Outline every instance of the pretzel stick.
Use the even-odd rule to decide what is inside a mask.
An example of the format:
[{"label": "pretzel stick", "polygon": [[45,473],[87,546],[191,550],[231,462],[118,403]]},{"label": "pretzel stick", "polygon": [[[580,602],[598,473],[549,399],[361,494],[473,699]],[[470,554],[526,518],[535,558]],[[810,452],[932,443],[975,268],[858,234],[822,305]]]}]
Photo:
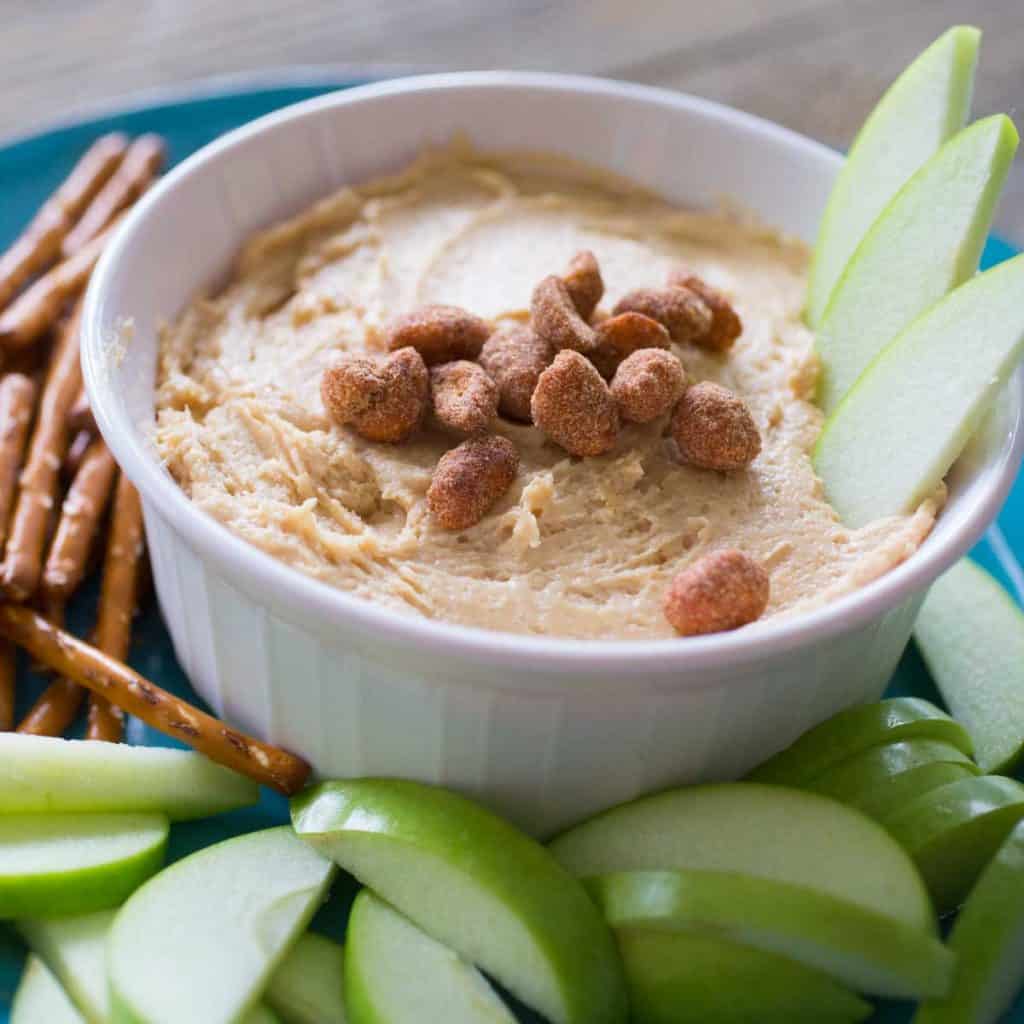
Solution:
[{"label": "pretzel stick", "polygon": [[[142,510],[138,493],[129,480],[121,473],[117,483],[102,576],[94,641],[97,649],[121,662],[126,660],[130,646],[132,622],[139,595],[144,551]],[[123,729],[123,712],[98,694],[90,694],[86,739],[120,740]]]},{"label": "pretzel stick", "polygon": [[27,438],[34,411],[37,388],[34,379],[22,374],[7,374],[0,382],[0,544],[5,540]]},{"label": "pretzel stick", "polygon": [[147,188],[162,165],[165,154],[165,144],[159,136],[148,134],[139,137],[129,147],[120,166],[82,215],[79,221],[63,240],[62,253],[65,258],[72,257],[109,225],[118,214],[132,204]]},{"label": "pretzel stick", "polygon": [[8,604],[0,606],[0,634],[28,651],[51,669],[99,694],[152,727],[184,742],[219,763],[290,796],[301,789],[311,770],[307,762],[284,750],[241,733],[150,682],[125,665],[59,628],[28,607]]},{"label": "pretzel stick", "polygon": [[[81,687],[61,676],[50,683],[36,701],[17,728],[17,733],[46,736],[59,736],[72,724],[80,709],[85,692]],[[49,603],[43,621],[54,627],[62,627],[64,618],[64,605],[59,603]]]},{"label": "pretzel stick", "polygon": [[62,244],[73,224],[112,176],[120,163],[127,147],[127,140],[122,134],[113,133],[101,137],[88,149],[56,192],[46,201],[11,247],[0,258],[0,308],[6,305],[28,279],[59,257]]},{"label": "pretzel stick", "polygon": [[107,240],[115,229],[115,223],[109,229],[91,241],[72,257],[59,264],[40,278],[13,303],[0,317],[0,345],[14,351],[34,342],[55,323],[66,303],[83,291]]},{"label": "pretzel stick", "polygon": [[82,432],[88,432],[94,435],[97,433],[97,426],[86,394],[83,387],[79,392],[68,413],[68,426],[71,433],[76,435]]},{"label": "pretzel stick", "polygon": [[94,439],[93,435],[87,431],[79,431],[70,442],[62,467],[62,474],[65,479],[74,479],[80,468],[85,455]]},{"label": "pretzel stick", "polygon": [[56,503],[59,484],[59,470],[67,449],[67,410],[77,393],[81,380],[78,346],[81,306],[80,302],[64,329],[53,354],[41,397],[39,411],[20,485],[0,578],[0,586],[11,599],[24,600],[36,590],[42,569],[42,553],[46,539],[49,516]]},{"label": "pretzel stick", "polygon": [[48,553],[41,580],[43,593],[50,599],[68,600],[85,577],[90,549],[97,535],[113,484],[116,470],[116,463],[102,439],[97,439],[90,445],[64,499],[59,522]]}]

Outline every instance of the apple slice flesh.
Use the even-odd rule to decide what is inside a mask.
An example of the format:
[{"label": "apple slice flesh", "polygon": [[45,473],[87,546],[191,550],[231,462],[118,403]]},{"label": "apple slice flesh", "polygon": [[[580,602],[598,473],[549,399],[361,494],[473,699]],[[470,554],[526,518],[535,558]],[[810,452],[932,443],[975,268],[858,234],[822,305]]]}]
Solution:
[{"label": "apple slice flesh", "polygon": [[924,659],[946,703],[972,736],[978,763],[985,772],[1006,773],[1017,764],[1024,749],[1024,614],[1000,585],[984,569],[967,559],[962,559],[933,584],[916,622],[915,637]]},{"label": "apple slice flesh", "polygon": [[955,764],[962,768],[964,776],[980,774],[980,768],[956,747],[940,741],[917,739],[881,745],[858,754],[836,766],[808,784],[807,789],[858,807],[862,800],[890,787],[906,772],[931,764]]},{"label": "apple slice flesh", "polygon": [[580,877],[634,870],[702,870],[728,872],[805,886],[887,916],[931,935],[937,930],[934,913],[920,876],[904,850],[875,822],[834,800],[799,790],[753,783],[724,783],[681,788],[642,798],[607,811],[562,834],[549,846],[553,854],[573,874]]},{"label": "apple slice flesh", "polygon": [[751,781],[799,786],[816,778],[854,755],[884,743],[921,738],[949,743],[968,755],[972,752],[971,740],[965,729],[931,702],[922,699],[900,697],[852,707],[838,713],[800,736],[794,743],[759,766],[749,776]]},{"label": "apple slice flesh", "polygon": [[285,1024],[346,1024],[343,989],[344,950],[342,945],[316,933],[306,932],[289,950],[272,975],[264,994],[264,1002],[279,1015]]},{"label": "apple slice flesh", "polygon": [[1009,833],[1024,816],[1024,786],[1013,780],[997,776],[982,776],[954,782],[931,791],[883,819],[885,826],[905,847],[921,871],[940,913],[952,911],[961,903]]},{"label": "apple slice flesh", "polygon": [[822,218],[812,260],[808,290],[807,317],[810,327],[818,327],[836,284],[861,240],[892,198],[941,145],[965,125],[969,112],[981,32],[969,26],[957,26],[944,33],[909,65],[884,94],[859,131],[831,193]]},{"label": "apple slice flesh", "polygon": [[1024,353],[1024,255],[990,269],[954,291],[887,346],[869,366],[823,428],[814,452],[814,466],[823,482],[827,498],[845,523],[854,528],[884,516],[910,513],[924,499],[934,493]]},{"label": "apple slice flesh", "polygon": [[515,1024],[515,1019],[478,970],[432,938],[365,888],[359,893],[352,909],[348,930],[345,982],[351,1024],[420,1024],[425,1021],[442,1021],[446,1024]]},{"label": "apple slice flesh", "polygon": [[0,815],[0,919],[39,916],[62,916],[86,913],[120,904],[162,866],[170,827],[165,817],[151,814],[125,814],[121,815]]},{"label": "apple slice flesh", "polygon": [[998,199],[1016,151],[1018,136],[1010,119],[997,114],[971,125],[945,144],[900,191],[864,237],[839,280],[817,332],[816,346],[821,363],[817,400],[827,415],[833,411],[877,354],[923,313],[975,273]]},{"label": "apple slice flesh", "polygon": [[289,827],[280,827],[247,834],[210,846],[176,862],[136,892],[115,917],[106,955],[115,1020],[143,1024],[226,1024],[252,1010],[274,969],[300,934],[319,905],[334,875],[334,865],[296,837]]},{"label": "apple slice flesh", "polygon": [[162,812],[174,821],[203,817],[255,803],[259,797],[257,784],[191,751],[5,733],[0,734],[0,760],[5,770],[0,779],[0,813],[87,812]]},{"label": "apple slice flesh", "polygon": [[1010,1007],[1024,980],[1024,824],[1018,824],[982,874],[963,907],[949,936],[948,945],[957,957],[953,987],[948,997],[941,1001],[924,1003],[914,1018],[914,1024],[994,1024]]},{"label": "apple slice flesh", "polygon": [[638,928],[706,934],[793,959],[861,992],[897,998],[915,998],[947,994],[952,978],[953,957],[936,936],[894,921],[890,916],[868,910],[813,889],[766,879],[713,871],[642,871],[613,873],[588,879],[588,886],[613,929]]},{"label": "apple slice flesh", "polygon": [[739,945],[719,937],[695,933],[625,927],[615,931],[630,991],[631,1019],[636,1024],[764,1024],[844,1024],[863,1020],[872,1014],[874,1008],[824,974],[785,957]]},{"label": "apple slice flesh", "polygon": [[27,960],[11,1007],[10,1024],[85,1024],[84,1018],[79,1014],[58,981],[38,957],[30,955]]},{"label": "apple slice flesh", "polygon": [[425,784],[391,779],[364,779],[325,783],[292,799],[292,818],[297,834],[344,868],[434,938],[492,975],[518,998],[557,1024],[610,1024],[626,1020],[626,994],[612,935],[584,890],[544,848],[496,816],[461,796]]},{"label": "apple slice flesh", "polygon": [[47,965],[56,976],[81,1014],[92,1024],[107,1024],[111,1017],[106,968],[106,945],[116,911],[102,911],[96,913],[61,919],[34,919],[18,921],[18,929],[28,945]]}]

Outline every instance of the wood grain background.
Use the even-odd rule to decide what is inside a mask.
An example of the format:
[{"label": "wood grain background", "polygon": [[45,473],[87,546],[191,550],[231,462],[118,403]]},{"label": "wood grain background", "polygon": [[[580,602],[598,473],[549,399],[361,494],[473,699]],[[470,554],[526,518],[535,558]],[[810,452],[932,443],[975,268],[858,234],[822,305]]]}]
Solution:
[{"label": "wood grain background", "polygon": [[[845,146],[887,83],[914,54],[949,25],[966,20],[986,31],[975,103],[976,114],[1005,111],[1024,119],[1024,0],[560,0],[124,0],[0,0],[0,136],[27,131],[94,105],[153,87],[182,86],[210,76],[272,70],[295,65],[370,66],[379,73],[434,69],[507,67],[587,72],[684,89],[747,109],[837,146]],[[1024,245],[1024,163],[1018,159],[997,225]]]}]

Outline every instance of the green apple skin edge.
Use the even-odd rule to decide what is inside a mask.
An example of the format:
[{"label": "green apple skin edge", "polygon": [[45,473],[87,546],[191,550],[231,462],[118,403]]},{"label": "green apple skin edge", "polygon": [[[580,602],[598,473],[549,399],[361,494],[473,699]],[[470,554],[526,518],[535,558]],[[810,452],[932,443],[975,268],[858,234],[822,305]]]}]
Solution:
[{"label": "green apple skin edge", "polygon": [[0,919],[42,916],[57,917],[88,913],[118,905],[162,867],[170,825],[162,815],[0,815]]},{"label": "green apple skin edge", "polygon": [[751,783],[725,783],[684,787],[639,799],[604,812],[564,833],[549,845],[553,854],[572,874],[583,878],[612,872],[646,870],[702,870],[741,874],[808,887],[887,916],[928,935],[937,935],[937,924],[928,893],[910,857],[878,823],[832,799],[794,789]]},{"label": "green apple skin edge", "polygon": [[838,713],[802,735],[795,742],[754,769],[748,777],[752,781],[799,786],[816,778],[852,756],[884,743],[921,738],[949,743],[968,755],[972,753],[971,740],[966,730],[932,702],[916,698],[894,698],[869,704],[854,706]]},{"label": "green apple skin edge", "polygon": [[1018,256],[993,268],[959,287],[886,347],[869,366],[826,423],[814,450],[814,468],[823,482],[826,497],[846,525],[857,528],[886,515],[911,514],[923,500],[934,494],[1024,354],[1024,256]]},{"label": "green apple skin edge", "polygon": [[[255,1007],[272,973],[301,934],[324,898],[336,871],[333,865],[284,826],[242,835],[210,846],[176,862],[137,891],[117,913],[107,944],[107,962],[114,1024],[217,1024],[244,1019]],[[166,964],[175,964],[175,972],[166,971]]]},{"label": "green apple skin edge", "polygon": [[55,977],[38,957],[30,955],[27,960],[11,1007],[10,1024],[85,1024],[85,1020],[77,1011]]},{"label": "green apple skin edge", "polygon": [[810,275],[806,316],[810,327],[818,327],[836,283],[859,243],[889,201],[945,141],[963,127],[969,114],[981,32],[974,27],[958,26],[946,32],[912,62],[888,89],[861,128],[833,188],[819,228]]},{"label": "green apple skin edge", "polygon": [[540,845],[485,809],[458,795],[420,783],[388,779],[365,779],[321,784],[292,800],[292,818],[297,834],[356,877],[432,937],[493,976],[520,1000],[538,1010],[555,1024],[621,1024],[627,1017],[626,993],[620,964],[611,933],[581,885]]},{"label": "green apple skin edge", "polygon": [[971,125],[946,143],[899,192],[862,240],[840,279],[816,333],[816,348],[821,364],[817,398],[826,415],[831,413],[877,354],[915,319],[976,272],[979,259],[1019,139],[1012,122],[1005,115],[995,115]]},{"label": "green apple skin edge", "polygon": [[280,1017],[284,1024],[346,1024],[343,989],[344,950],[342,945],[316,933],[306,932],[288,952],[273,974],[264,994],[264,1001]]},{"label": "green apple skin edge", "polygon": [[79,1011],[90,1024],[107,1024],[111,1019],[110,1003],[106,972],[106,944],[116,911],[104,911],[70,918],[19,921],[17,927],[23,939],[57,977]]},{"label": "green apple skin edge", "polygon": [[959,914],[948,940],[949,948],[958,956],[952,991],[946,1000],[922,1004],[912,1024],[995,1024],[1009,1008],[1024,982],[1024,824],[1018,824],[980,877]]},{"label": "green apple skin edge", "polygon": [[357,897],[349,919],[345,974],[348,1011],[351,1024],[422,1024],[428,1020],[448,1024],[517,1024],[515,1019],[478,970],[442,944],[435,941],[383,901],[364,888]]},{"label": "green apple skin edge", "polygon": [[711,871],[641,871],[614,873],[587,879],[587,885],[613,929],[626,928],[687,932],[708,935],[789,958],[824,973],[855,990],[896,998],[916,998],[947,993],[952,980],[953,957],[935,935],[902,924],[887,915],[871,911],[807,887],[731,873]]},{"label": "green apple skin edge", "polygon": [[931,675],[955,717],[964,724],[973,738],[978,764],[988,773],[1007,773],[1019,762],[1024,744],[1024,614],[997,581],[976,564],[964,558],[934,583],[919,614],[914,635]]},{"label": "green apple skin edge", "polygon": [[873,1014],[873,1007],[822,973],[784,957],[701,934],[626,927],[615,930],[630,992],[631,1020],[636,1024],[785,1024],[845,1024],[864,1020]]},{"label": "green apple skin edge", "polygon": [[882,819],[887,829],[906,849],[917,865],[928,886],[940,914],[951,912],[959,906],[1011,830],[1024,818],[1024,786],[1013,780],[997,776],[979,776],[952,783],[929,792]]},{"label": "green apple skin edge", "polygon": [[979,770],[974,766],[960,762],[934,761],[903,771],[880,782],[876,786],[845,797],[835,797],[876,820],[880,820],[895,813],[899,808],[940,787],[950,783],[977,776]]},{"label": "green apple skin edge", "polygon": [[0,813],[111,812],[160,812],[173,821],[201,818],[256,803],[260,795],[256,784],[192,751],[6,733],[0,734],[0,763],[10,770],[0,775]]}]

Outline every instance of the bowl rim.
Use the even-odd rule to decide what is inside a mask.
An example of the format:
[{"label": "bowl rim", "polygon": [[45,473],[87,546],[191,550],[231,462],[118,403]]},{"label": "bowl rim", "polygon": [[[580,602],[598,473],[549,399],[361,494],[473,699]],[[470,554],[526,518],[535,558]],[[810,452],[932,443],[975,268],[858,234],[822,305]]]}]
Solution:
[{"label": "bowl rim", "polygon": [[151,210],[182,178],[201,171],[235,146],[293,120],[317,116],[321,111],[402,93],[470,88],[537,89],[625,97],[721,120],[819,158],[840,162],[841,155],[820,143],[767,120],[717,102],[666,89],[587,76],[540,72],[490,71],[416,75],[339,90],[293,104],[234,129],[196,151],[169,172],[132,209],[101,257],[86,295],[82,325],[82,360],[85,383],[100,433],[146,503],[151,503],[194,552],[249,594],[273,594],[272,603],[287,609],[283,617],[324,628],[343,622],[398,648],[522,670],[524,657],[530,659],[531,674],[568,675],[584,671],[597,677],[642,672],[662,676],[744,665],[864,627],[924,589],[979,539],[1008,496],[1024,453],[1024,367],[1017,370],[1011,383],[1012,413],[1008,441],[1004,443],[983,492],[956,530],[936,540],[933,533],[907,560],[862,587],[806,613],[758,623],[738,631],[694,637],[597,641],[506,633],[424,618],[355,596],[302,573],[249,543],[194,505],[153,456],[137,429],[102,401],[106,356],[100,321],[105,292],[128,241]]}]

